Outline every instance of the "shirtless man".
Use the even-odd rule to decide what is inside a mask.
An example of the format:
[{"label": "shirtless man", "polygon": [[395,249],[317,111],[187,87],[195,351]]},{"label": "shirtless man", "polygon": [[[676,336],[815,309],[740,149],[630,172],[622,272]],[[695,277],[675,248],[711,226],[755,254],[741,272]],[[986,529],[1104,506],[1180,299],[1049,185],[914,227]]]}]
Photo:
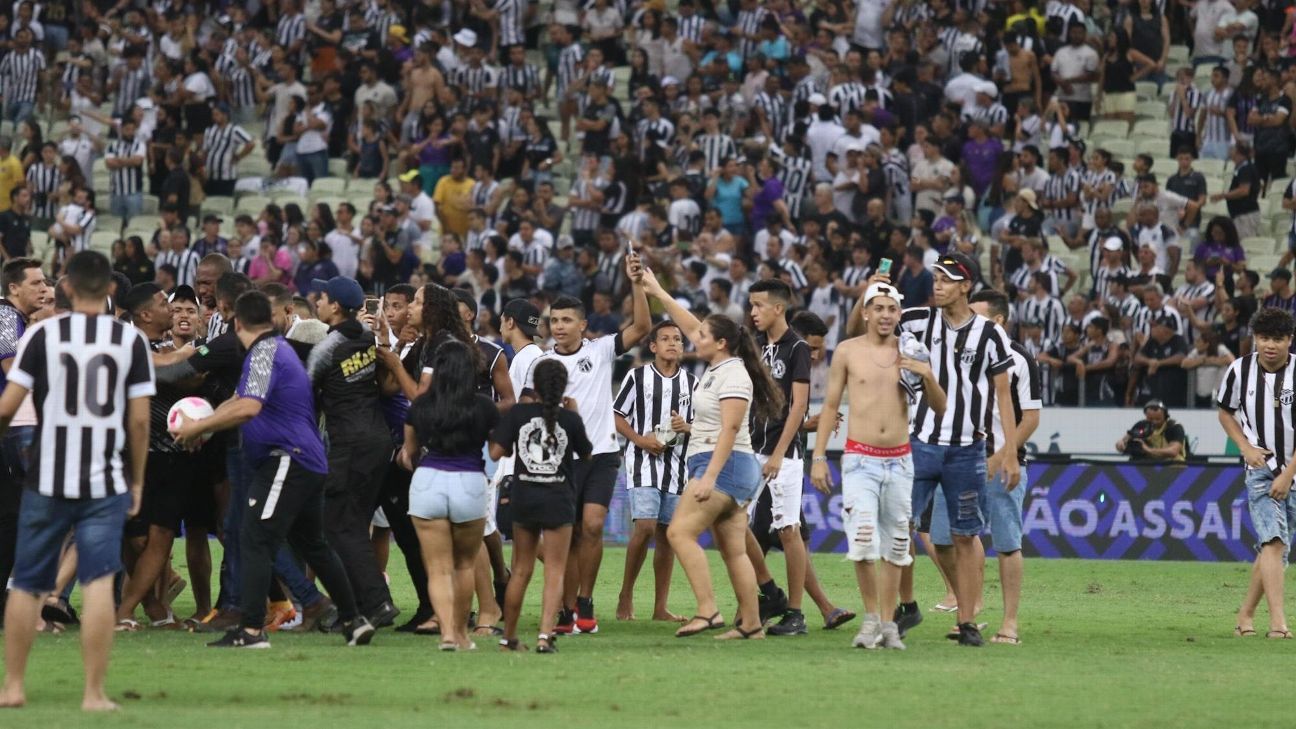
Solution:
[{"label": "shirtless man", "polygon": [[[943,414],[947,398],[927,362],[902,356],[897,328],[900,321],[902,295],[888,283],[874,282],[866,290],[860,315],[866,332],[839,345],[831,364],[823,412],[834,412],[839,408],[843,389],[847,387],[850,405],[847,442],[841,465],[844,528],[850,538],[848,558],[856,563],[856,576],[867,614],[853,642],[854,647],[904,649],[895,619],[882,623],[881,616],[892,617],[897,603],[902,567],[912,563],[909,538],[913,477],[914,473],[909,436],[909,393],[922,389],[928,409]],[[826,450],[834,425],[834,418],[820,418],[811,471],[812,484],[823,493],[831,492]],[[913,389],[900,373],[902,369],[917,376],[922,383]],[[880,579],[874,563],[882,559]]]},{"label": "shirtless man", "polygon": [[404,87],[410,90],[398,112],[398,118],[403,119],[412,110],[421,110],[427,101],[441,98],[441,90],[445,85],[443,74],[432,64],[428,46],[416,48],[411,66],[407,69]]}]

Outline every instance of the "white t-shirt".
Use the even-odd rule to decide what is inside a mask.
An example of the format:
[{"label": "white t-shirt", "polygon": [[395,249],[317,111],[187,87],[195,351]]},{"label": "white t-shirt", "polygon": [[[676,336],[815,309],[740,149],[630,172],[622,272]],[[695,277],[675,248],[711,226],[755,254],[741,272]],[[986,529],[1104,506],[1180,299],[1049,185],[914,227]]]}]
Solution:
[{"label": "white t-shirt", "polygon": [[430,244],[431,233],[436,227],[435,206],[431,197],[425,192],[421,192],[413,198],[410,205],[410,218],[416,222],[428,221],[432,224],[423,234],[423,244]]},{"label": "white t-shirt", "polygon": [[[326,235],[325,239],[332,251],[332,259],[338,269],[340,275],[354,279],[358,268],[358,259],[360,242],[337,228]],[[353,228],[353,232],[358,235],[358,229]]]},{"label": "white t-shirt", "polygon": [[555,359],[567,367],[569,380],[564,395],[575,400],[578,412],[584,421],[592,447],[592,454],[615,453],[619,451],[615,433],[613,410],[614,395],[612,388],[614,363],[618,353],[618,334],[609,334],[593,340],[584,340],[579,348],[571,354],[561,354],[554,348],[536,357],[527,372],[523,387],[534,389],[534,366],[544,359]]},{"label": "white t-shirt", "polygon": [[332,116],[325,104],[321,103],[309,111],[307,121],[309,122],[311,117],[322,120],[325,124],[324,129],[308,129],[302,133],[297,143],[297,153],[302,154],[309,154],[327,150],[327,136],[333,121]]},{"label": "white t-shirt", "polygon": [[[1058,50],[1054,56],[1051,68],[1055,76],[1060,80],[1073,78],[1086,73],[1097,72],[1100,61],[1095,50],[1087,45],[1076,47],[1068,45]],[[1092,82],[1072,83],[1072,92],[1068,94],[1059,87],[1057,93],[1059,99],[1080,102],[1092,102]]]},{"label": "white t-shirt", "polygon": [[[741,359],[733,357],[708,368],[699,379],[693,394],[694,418],[686,457],[690,458],[695,454],[713,451],[721,431],[721,401],[734,398],[747,402],[749,410],[753,394],[752,382]],[[748,413],[744,413],[740,421],[740,427],[733,446],[733,452],[752,453]]]},{"label": "white t-shirt", "polygon": [[[526,381],[536,360],[544,354],[544,350],[533,343],[525,346],[516,352],[509,366],[509,375],[516,398],[521,398]],[[512,475],[514,469],[513,464],[513,456],[507,456],[498,461],[495,479],[496,485],[506,476]]]},{"label": "white t-shirt", "polygon": [[216,90],[210,78],[204,73],[197,72],[186,77],[183,84],[185,89],[194,95],[191,103],[202,103],[215,96],[216,96]]}]

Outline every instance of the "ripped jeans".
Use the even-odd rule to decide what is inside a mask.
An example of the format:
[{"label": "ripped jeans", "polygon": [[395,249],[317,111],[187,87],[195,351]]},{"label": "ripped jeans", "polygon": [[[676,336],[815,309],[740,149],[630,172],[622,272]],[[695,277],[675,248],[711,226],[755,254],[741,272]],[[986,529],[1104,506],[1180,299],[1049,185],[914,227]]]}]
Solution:
[{"label": "ripped jeans", "polygon": [[841,459],[843,511],[843,527],[849,540],[847,558],[852,561],[876,562],[879,558],[899,567],[913,563],[910,548],[911,495],[915,463],[910,455],[891,458],[876,457],[847,453]]},{"label": "ripped jeans", "polygon": [[[985,520],[982,508],[982,495],[987,486],[986,445],[984,441],[977,441],[967,446],[943,446],[926,444],[915,439],[910,442],[913,450],[914,474],[912,494],[912,506],[915,514],[924,515],[932,504],[936,488],[941,487],[945,500],[945,507],[951,534],[955,536],[977,536],[984,530]],[[931,524],[920,524],[918,531],[929,531]]]}]

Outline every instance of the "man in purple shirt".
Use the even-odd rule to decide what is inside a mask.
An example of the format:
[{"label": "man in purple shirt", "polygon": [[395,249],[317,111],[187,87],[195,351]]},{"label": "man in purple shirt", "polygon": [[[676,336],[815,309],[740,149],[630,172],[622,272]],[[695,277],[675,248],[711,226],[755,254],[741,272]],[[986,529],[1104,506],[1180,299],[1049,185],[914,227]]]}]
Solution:
[{"label": "man in purple shirt", "polygon": [[968,171],[968,183],[973,187],[978,199],[982,198],[993,182],[1003,150],[1002,142],[989,136],[987,123],[978,119],[970,125],[968,131],[968,141],[963,145],[962,156]]},{"label": "man in purple shirt", "polygon": [[375,629],[358,611],[351,585],[339,558],[323,537],[323,487],[328,464],[316,424],[312,387],[300,358],[273,327],[271,302],[263,292],[253,291],[241,295],[235,305],[235,327],[240,342],[248,351],[235,397],[225,402],[207,419],[184,422],[175,437],[183,445],[197,445],[204,434],[240,426],[245,459],[254,469],[242,531],[242,621],[211,647],[268,648],[270,644],[263,629],[273,558],[285,538],[316,573],[338,608],[348,646],[369,644]]}]

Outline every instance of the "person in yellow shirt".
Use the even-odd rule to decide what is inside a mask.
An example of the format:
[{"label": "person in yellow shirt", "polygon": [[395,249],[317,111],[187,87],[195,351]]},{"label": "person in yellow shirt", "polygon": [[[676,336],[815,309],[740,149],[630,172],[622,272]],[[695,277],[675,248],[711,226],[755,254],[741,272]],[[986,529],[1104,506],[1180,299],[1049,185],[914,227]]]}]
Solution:
[{"label": "person in yellow shirt", "polygon": [[471,190],[475,181],[466,175],[466,160],[458,156],[450,161],[450,174],[441,178],[437,183],[433,196],[436,215],[440,222],[443,233],[452,233],[463,239],[468,235],[468,214],[472,207],[471,198]]},{"label": "person in yellow shirt", "polygon": [[7,136],[0,136],[0,212],[8,211],[11,206],[10,192],[14,187],[25,182],[24,168],[18,158],[11,154],[12,139]]}]

